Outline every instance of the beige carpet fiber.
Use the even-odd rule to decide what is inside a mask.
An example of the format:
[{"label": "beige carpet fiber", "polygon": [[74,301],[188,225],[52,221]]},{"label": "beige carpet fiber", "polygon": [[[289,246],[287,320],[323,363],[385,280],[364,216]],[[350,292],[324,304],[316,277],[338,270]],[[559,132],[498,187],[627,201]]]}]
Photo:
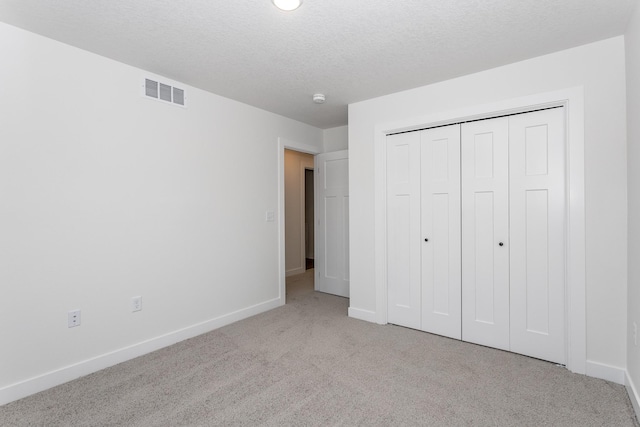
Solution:
[{"label": "beige carpet fiber", "polygon": [[625,389],[620,385],[575,374],[550,363],[395,326],[380,326],[346,317],[348,300],[311,291],[311,270],[290,280],[287,286],[287,305],[4,406],[0,408],[0,426],[162,426],[261,425],[284,426],[338,425],[529,426],[637,426]]}]

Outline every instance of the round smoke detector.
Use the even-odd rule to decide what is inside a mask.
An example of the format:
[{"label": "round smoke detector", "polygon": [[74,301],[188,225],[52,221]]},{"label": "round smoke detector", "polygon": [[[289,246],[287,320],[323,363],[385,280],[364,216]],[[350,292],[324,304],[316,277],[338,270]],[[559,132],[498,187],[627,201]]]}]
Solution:
[{"label": "round smoke detector", "polygon": [[318,104],[322,104],[324,103],[326,99],[324,94],[318,93],[317,93],[313,95],[313,102],[317,103]]}]

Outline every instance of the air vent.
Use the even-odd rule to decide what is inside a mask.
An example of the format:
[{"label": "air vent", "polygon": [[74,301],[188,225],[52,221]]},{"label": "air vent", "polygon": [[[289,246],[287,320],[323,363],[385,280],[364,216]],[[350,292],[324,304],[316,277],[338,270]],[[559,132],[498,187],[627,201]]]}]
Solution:
[{"label": "air vent", "polygon": [[161,101],[171,103],[176,105],[185,106],[185,99],[186,99],[184,90],[170,85],[146,78],[144,80],[144,93],[146,97],[152,98]]},{"label": "air vent", "polygon": [[184,105],[185,96],[184,94],[184,90],[174,87],[173,88],[173,102],[177,104],[185,106]]},{"label": "air vent", "polygon": [[160,83],[160,99],[166,101],[171,102],[172,100],[172,95],[171,97],[172,91],[172,87],[168,85]]},{"label": "air vent", "polygon": [[148,79],[145,79],[145,92],[146,96],[152,97],[154,98],[158,98],[158,82],[153,81]]}]

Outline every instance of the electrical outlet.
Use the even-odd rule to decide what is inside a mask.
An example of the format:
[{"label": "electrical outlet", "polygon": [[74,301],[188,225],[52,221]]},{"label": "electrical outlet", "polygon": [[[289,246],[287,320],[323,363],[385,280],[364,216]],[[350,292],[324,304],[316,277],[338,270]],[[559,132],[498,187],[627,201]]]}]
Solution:
[{"label": "electrical outlet", "polygon": [[134,312],[141,311],[142,309],[142,305],[141,296],[135,296],[137,297],[133,297],[131,301],[131,311]]},{"label": "electrical outlet", "polygon": [[78,308],[78,310],[73,310],[68,312],[68,328],[70,328],[80,326],[81,322],[81,312]]},{"label": "electrical outlet", "polygon": [[637,336],[637,326],[636,322],[633,322],[633,333],[634,345],[636,346],[638,345]]}]

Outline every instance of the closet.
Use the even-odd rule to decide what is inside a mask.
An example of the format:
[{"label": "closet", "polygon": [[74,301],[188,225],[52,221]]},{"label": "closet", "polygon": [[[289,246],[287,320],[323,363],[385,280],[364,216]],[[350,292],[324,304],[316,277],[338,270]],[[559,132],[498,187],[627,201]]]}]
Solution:
[{"label": "closet", "polygon": [[515,352],[563,364],[565,360],[565,150],[564,109],[560,107],[514,115],[451,125],[387,136],[386,159],[388,322],[466,341]]}]

